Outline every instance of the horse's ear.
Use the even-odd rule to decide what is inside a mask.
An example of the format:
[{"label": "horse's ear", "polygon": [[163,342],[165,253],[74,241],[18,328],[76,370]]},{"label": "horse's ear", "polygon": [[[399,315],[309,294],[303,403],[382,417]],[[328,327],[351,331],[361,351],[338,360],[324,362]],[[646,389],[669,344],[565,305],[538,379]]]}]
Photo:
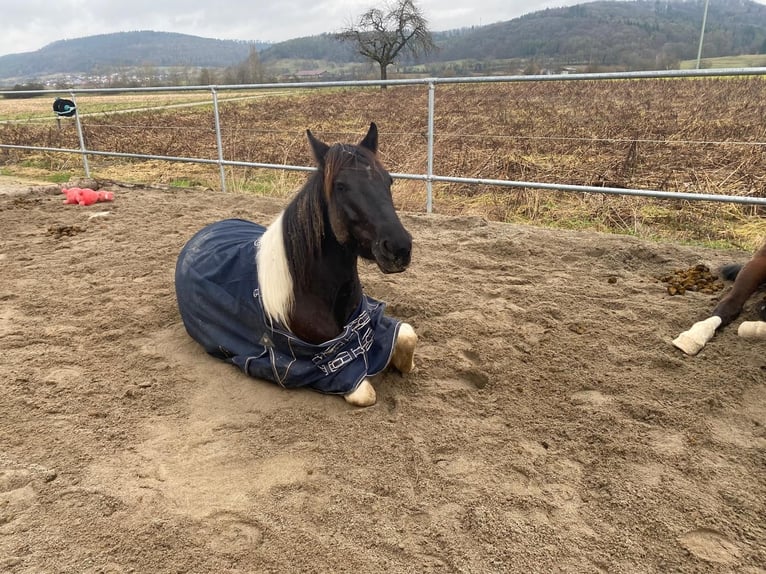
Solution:
[{"label": "horse's ear", "polygon": [[374,153],[377,153],[378,145],[378,130],[376,124],[372,122],[366,135],[359,145],[368,149]]},{"label": "horse's ear", "polygon": [[308,139],[310,143],[312,148],[313,154],[317,162],[320,166],[324,166],[325,157],[328,151],[330,146],[319,140],[313,135],[309,129],[306,130]]}]

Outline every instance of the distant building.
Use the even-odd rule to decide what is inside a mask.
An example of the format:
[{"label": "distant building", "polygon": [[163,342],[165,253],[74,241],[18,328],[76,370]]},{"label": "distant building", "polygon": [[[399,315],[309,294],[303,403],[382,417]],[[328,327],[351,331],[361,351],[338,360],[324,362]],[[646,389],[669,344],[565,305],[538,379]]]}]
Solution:
[{"label": "distant building", "polygon": [[301,70],[293,74],[293,77],[298,80],[318,80],[326,78],[330,74],[325,70]]}]

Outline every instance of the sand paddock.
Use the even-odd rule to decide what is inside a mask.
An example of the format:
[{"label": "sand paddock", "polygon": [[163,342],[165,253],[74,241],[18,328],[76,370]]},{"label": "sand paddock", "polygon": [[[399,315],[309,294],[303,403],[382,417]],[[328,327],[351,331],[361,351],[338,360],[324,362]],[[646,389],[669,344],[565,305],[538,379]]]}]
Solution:
[{"label": "sand paddock", "polygon": [[7,573],[278,573],[727,572],[766,573],[766,361],[763,343],[738,339],[735,325],[718,334],[697,357],[684,357],[669,341],[712,309],[715,295],[670,296],[657,278],[680,267],[748,260],[750,253],[654,243],[629,237],[491,223],[479,218],[401,214],[415,241],[412,267],[404,274],[383,276],[370,264],[360,266],[366,292],[387,302],[389,313],[412,324],[420,335],[416,371],[407,378],[388,372],[375,380],[379,404],[366,410],[349,407],[341,398],[285,389],[246,377],[232,367],[205,355],[183,330],[174,303],[173,270],[177,251],[196,230],[213,220],[237,216],[268,224],[284,204],[279,200],[181,190],[116,189],[114,203],[65,207],[57,190],[13,184],[0,197],[0,571]]}]

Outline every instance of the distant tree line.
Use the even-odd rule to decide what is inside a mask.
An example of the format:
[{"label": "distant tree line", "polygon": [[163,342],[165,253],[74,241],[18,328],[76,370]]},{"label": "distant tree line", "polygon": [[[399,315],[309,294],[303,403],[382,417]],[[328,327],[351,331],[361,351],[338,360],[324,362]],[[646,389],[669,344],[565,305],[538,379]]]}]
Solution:
[{"label": "distant tree line", "polygon": [[[357,79],[375,76],[369,62],[381,64],[380,77],[384,77],[388,67],[395,72],[448,76],[453,75],[512,72],[539,73],[546,70],[574,66],[583,71],[659,69],[677,69],[680,61],[696,58],[704,0],[668,0],[600,1],[538,11],[510,21],[432,33],[413,0],[382,0],[377,4],[388,9],[374,8],[360,15],[359,19],[344,30],[272,44],[213,40],[178,34],[139,32],[110,34],[52,43],[37,52],[0,56],[0,78],[29,78],[28,83],[55,74],[59,79],[54,87],[90,86],[125,87],[179,85],[252,84],[296,77],[294,72],[326,68],[331,79]],[[749,0],[710,0],[702,58],[766,53],[766,6]],[[409,45],[414,49],[398,49],[398,39],[412,34],[423,42]],[[402,17],[397,17],[396,8],[407,8]]]},{"label": "distant tree line", "polygon": [[17,84],[12,87],[10,91],[20,93],[10,93],[4,94],[4,99],[22,99],[35,97],[35,94],[22,93],[28,91],[44,90],[45,88],[44,84],[38,83],[26,83],[24,84]]}]

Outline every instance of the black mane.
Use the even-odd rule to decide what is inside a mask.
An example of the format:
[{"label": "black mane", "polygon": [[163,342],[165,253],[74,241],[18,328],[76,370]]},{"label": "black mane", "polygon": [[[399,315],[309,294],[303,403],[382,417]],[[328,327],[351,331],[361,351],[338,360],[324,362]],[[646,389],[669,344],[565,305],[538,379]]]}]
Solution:
[{"label": "black mane", "polygon": [[327,203],[323,191],[323,173],[319,171],[314,173],[285,209],[283,216],[283,236],[288,262],[293,279],[298,285],[306,286],[307,274],[311,261],[319,257],[326,227],[329,227],[327,220]]}]

